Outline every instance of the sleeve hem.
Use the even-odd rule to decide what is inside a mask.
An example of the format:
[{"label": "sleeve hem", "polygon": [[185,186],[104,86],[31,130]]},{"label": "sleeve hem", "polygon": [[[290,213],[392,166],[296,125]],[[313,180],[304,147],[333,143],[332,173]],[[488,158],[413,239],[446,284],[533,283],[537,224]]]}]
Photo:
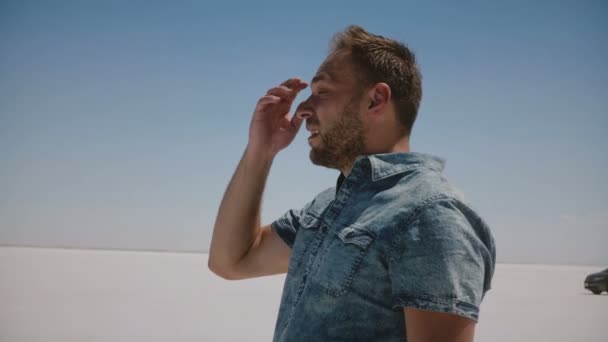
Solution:
[{"label": "sleeve hem", "polygon": [[280,238],[291,248],[293,248],[293,243],[285,233],[285,231],[284,230],[280,228],[277,221],[271,223],[271,230],[275,231]]},{"label": "sleeve hem", "polygon": [[437,297],[429,295],[420,294],[399,293],[392,295],[393,310],[397,310],[404,307],[408,307],[422,310],[454,314],[470,319],[478,323],[479,315],[479,307],[475,305],[462,301],[456,299]]}]

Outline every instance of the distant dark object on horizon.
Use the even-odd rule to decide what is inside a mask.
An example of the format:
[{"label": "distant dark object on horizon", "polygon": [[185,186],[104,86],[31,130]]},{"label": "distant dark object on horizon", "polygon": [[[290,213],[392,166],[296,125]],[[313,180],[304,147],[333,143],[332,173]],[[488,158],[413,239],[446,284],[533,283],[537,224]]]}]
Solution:
[{"label": "distant dark object on horizon", "polygon": [[594,294],[600,294],[604,291],[608,292],[608,268],[600,272],[589,274],[585,279],[584,288],[590,290]]}]

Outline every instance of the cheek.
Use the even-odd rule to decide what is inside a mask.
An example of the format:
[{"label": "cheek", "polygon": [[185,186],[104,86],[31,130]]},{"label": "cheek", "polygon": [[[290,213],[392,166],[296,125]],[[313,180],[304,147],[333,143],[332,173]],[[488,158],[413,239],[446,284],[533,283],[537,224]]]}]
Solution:
[{"label": "cheek", "polygon": [[334,120],[333,119],[328,113],[321,112],[319,113],[318,114],[318,120],[320,128],[322,134],[326,133],[330,131],[334,124]]},{"label": "cheek", "polygon": [[322,105],[317,108],[316,113],[317,119],[321,127],[325,130],[327,130],[327,128],[332,126],[334,122],[338,120],[340,115],[339,110],[336,106],[326,105]]}]

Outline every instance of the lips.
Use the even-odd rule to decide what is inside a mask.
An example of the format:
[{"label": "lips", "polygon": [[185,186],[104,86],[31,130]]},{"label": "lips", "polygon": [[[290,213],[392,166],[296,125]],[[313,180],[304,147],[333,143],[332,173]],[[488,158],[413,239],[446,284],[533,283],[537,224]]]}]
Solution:
[{"label": "lips", "polygon": [[319,135],[320,131],[319,133],[319,130],[310,130],[311,135],[310,136],[308,139],[311,139]]}]

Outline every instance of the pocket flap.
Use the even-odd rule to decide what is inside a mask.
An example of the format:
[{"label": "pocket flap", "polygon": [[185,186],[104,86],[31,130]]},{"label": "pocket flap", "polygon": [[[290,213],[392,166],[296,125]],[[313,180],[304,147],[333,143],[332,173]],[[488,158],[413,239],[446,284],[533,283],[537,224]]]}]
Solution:
[{"label": "pocket flap", "polygon": [[375,237],[375,233],[369,230],[353,225],[344,228],[336,233],[343,243],[349,243],[357,245],[360,247],[365,248],[373,241]]}]

